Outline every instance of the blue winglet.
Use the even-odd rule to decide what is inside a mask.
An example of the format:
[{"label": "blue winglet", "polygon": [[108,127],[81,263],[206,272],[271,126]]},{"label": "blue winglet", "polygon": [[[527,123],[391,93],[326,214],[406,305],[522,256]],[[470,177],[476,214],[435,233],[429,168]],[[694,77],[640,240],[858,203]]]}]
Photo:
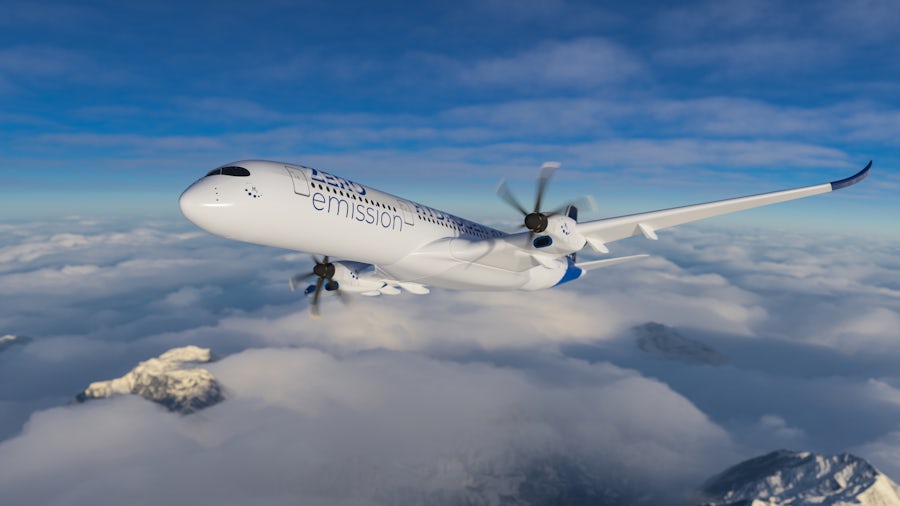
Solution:
[{"label": "blue winglet", "polygon": [[838,190],[855,184],[867,177],[869,171],[872,165],[871,159],[866,166],[860,171],[854,175],[850,177],[843,179],[831,182],[831,187],[832,191]]}]

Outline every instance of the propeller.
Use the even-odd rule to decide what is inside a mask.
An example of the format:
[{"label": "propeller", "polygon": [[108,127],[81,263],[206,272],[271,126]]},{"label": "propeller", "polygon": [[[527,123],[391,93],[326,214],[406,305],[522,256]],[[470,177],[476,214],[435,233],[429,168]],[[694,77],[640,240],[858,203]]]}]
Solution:
[{"label": "propeller", "polygon": [[592,197],[584,197],[548,212],[542,212],[543,198],[550,179],[561,164],[554,162],[546,162],[541,166],[536,187],[536,194],[534,208],[529,212],[512,193],[506,184],[505,180],[501,181],[497,188],[497,194],[500,198],[520,212],[524,217],[523,228],[529,230],[531,239],[536,234],[543,232],[548,227],[548,216],[562,213],[571,205],[576,207],[583,206],[592,209],[596,207]]},{"label": "propeller", "polygon": [[334,264],[330,262],[328,256],[324,256],[320,262],[315,256],[311,256],[315,264],[311,272],[304,274],[298,274],[291,277],[289,282],[291,291],[295,291],[297,286],[304,281],[314,276],[317,277],[316,283],[305,290],[305,294],[313,293],[313,297],[310,307],[310,314],[312,318],[317,319],[320,317],[319,302],[323,286],[326,291],[334,291],[345,304],[349,302],[346,296],[339,288],[339,284],[333,280],[336,271]]},{"label": "propeller", "polygon": [[553,209],[549,214],[563,214],[571,207],[582,210],[586,209],[590,211],[596,211],[597,207],[595,199],[590,195],[586,195],[571,201],[558,207]]},{"label": "propeller", "polygon": [[528,229],[531,235],[542,232],[546,229],[548,224],[547,215],[541,212],[541,206],[548,183],[559,164],[554,162],[547,162],[541,166],[537,183],[534,209],[530,212],[520,203],[508,188],[505,180],[501,181],[497,189],[498,196],[503,200],[519,211],[524,217],[524,228]]}]

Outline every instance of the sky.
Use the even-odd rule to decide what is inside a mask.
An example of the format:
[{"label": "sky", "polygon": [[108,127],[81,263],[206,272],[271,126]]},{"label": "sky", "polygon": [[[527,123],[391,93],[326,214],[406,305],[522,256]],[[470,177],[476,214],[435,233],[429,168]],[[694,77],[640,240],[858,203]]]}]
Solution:
[{"label": "sky", "polygon": [[313,166],[470,218],[514,219],[514,214],[492,195],[498,179],[508,177],[528,196],[537,167],[546,160],[560,161],[563,169],[549,197],[561,202],[590,192],[601,204],[594,218],[831,181],[851,174],[873,158],[873,179],[850,193],[722,219],[729,223],[777,223],[798,229],[839,230],[884,234],[897,210],[898,68],[896,27],[900,10],[889,0],[794,2],[759,0],[736,2],[513,2],[509,1],[378,3],[363,2],[155,2],[152,6],[99,1],[63,3],[6,2],[0,25],[0,212],[11,220],[86,214],[175,215],[180,192],[210,168],[245,157],[281,160]]},{"label": "sky", "polygon": [[[497,504],[514,496],[524,503],[676,504],[709,476],[747,458],[781,448],[862,455],[895,479],[900,478],[900,344],[900,269],[898,131],[900,123],[900,7],[893,1],[592,2],[493,1],[400,3],[338,2],[4,2],[0,27],[0,336],[18,335],[20,344],[0,346],[0,495],[21,504],[169,504],[190,500],[222,504]],[[875,162],[869,179],[843,191],[662,231],[658,242],[635,238],[610,245],[615,255],[650,253],[647,259],[592,272],[588,278],[540,293],[465,293],[437,289],[427,296],[356,298],[349,307],[325,299],[321,321],[310,320],[305,299],[286,288],[290,275],[309,270],[309,255],[228,241],[199,230],[178,214],[177,197],[212,167],[250,157],[310,165],[461,216],[499,225],[517,225],[518,215],[493,195],[501,177],[526,201],[541,162],[562,162],[547,199],[551,204],[591,193],[599,204],[591,219],[831,181]],[[210,348],[222,359],[207,368],[224,384],[225,402],[183,417],[131,396],[72,405],[73,398],[91,382],[119,377],[141,361],[189,343]],[[640,351],[633,327],[655,321],[728,357],[718,366],[670,362]]]}]

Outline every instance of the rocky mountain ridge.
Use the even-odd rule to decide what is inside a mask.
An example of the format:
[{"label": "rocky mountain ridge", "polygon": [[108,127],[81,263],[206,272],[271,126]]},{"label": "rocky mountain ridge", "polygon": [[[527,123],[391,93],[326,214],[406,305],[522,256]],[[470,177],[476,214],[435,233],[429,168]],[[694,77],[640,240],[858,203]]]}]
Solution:
[{"label": "rocky mountain ridge", "polygon": [[216,358],[209,349],[192,346],[171,349],[156,358],[141,362],[133,369],[121,377],[110,380],[91,383],[87,388],[76,397],[77,402],[126,394],[137,395],[162,405],[171,411],[188,414],[212,405],[224,400],[222,387],[211,373],[205,369],[199,368],[197,364],[213,362]]},{"label": "rocky mountain ridge", "polygon": [[706,482],[696,503],[703,506],[789,506],[811,505],[828,506],[900,506],[900,487],[862,458],[846,453],[830,456],[785,450],[779,450],[743,462],[728,469]]},{"label": "rocky mountain ridge", "polygon": [[9,348],[16,345],[24,345],[30,342],[32,339],[26,336],[20,336],[11,334],[7,334],[0,337],[0,352],[4,351]]},{"label": "rocky mountain ridge", "polygon": [[693,365],[711,365],[715,366],[722,365],[728,362],[728,358],[724,355],[706,344],[696,340],[685,337],[676,330],[668,326],[654,322],[649,322],[632,328],[638,347],[644,352],[662,359],[671,360]]}]

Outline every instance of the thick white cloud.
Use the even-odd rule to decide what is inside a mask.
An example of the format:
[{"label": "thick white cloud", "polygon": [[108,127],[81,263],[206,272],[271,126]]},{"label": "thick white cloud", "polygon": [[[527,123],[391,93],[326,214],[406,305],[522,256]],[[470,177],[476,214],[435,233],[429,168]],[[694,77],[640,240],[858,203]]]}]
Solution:
[{"label": "thick white cloud", "polygon": [[[738,233],[688,227],[661,234],[659,242],[627,241],[616,245],[617,254],[652,252],[650,259],[596,272],[563,288],[537,293],[466,293],[435,290],[430,296],[359,298],[348,308],[331,298],[324,301],[322,321],[309,320],[303,298],[287,291],[286,277],[309,266],[307,256],[221,241],[173,224],[80,223],[72,219],[64,224],[7,225],[0,251],[0,283],[11,288],[0,300],[17,311],[2,314],[0,332],[30,335],[35,341],[0,353],[0,435],[10,438],[33,412],[23,434],[7,441],[0,452],[0,468],[12,470],[0,490],[40,502],[52,496],[87,503],[102,489],[119,498],[145,486],[140,475],[162,476],[183,492],[193,483],[221,489],[224,503],[246,500],[236,483],[251,491],[286,486],[286,497],[326,503],[370,496],[394,503],[429,494],[469,494],[459,483],[479,484],[494,492],[513,486],[535,461],[595,477],[619,469],[626,484],[652,476],[650,487],[688,487],[725,464],[778,447],[798,445],[839,451],[876,441],[895,430],[899,409],[892,330],[898,307],[897,244],[872,240],[865,248],[847,240],[742,230]],[[184,344],[203,345],[229,357],[212,368],[232,394],[225,403],[185,419],[158,412],[152,404],[126,399],[34,412],[65,403],[92,381],[121,375],[139,361]],[[631,325],[660,321],[729,355],[727,366],[691,367],[642,355],[632,342]],[[53,487],[41,490],[12,463],[22,457],[22,472],[40,469]],[[94,444],[67,443],[46,433],[53,430]],[[166,502],[168,492],[153,489],[147,498]],[[86,464],[77,470],[64,465],[80,455]],[[534,483],[548,483],[549,476],[531,477]],[[47,462],[59,451],[59,465]]]},{"label": "thick white cloud", "polygon": [[531,485],[552,494],[570,492],[581,473],[590,477],[584,488],[607,486],[648,494],[664,493],[668,497],[734,458],[727,435],[682,397],[660,383],[610,365],[589,365],[569,359],[547,357],[539,367],[500,367],[484,363],[458,364],[402,353],[370,353],[340,358],[308,349],[268,349],[242,352],[209,367],[230,392],[230,400],[189,418],[170,415],[151,404],[126,397],[38,413],[26,425],[22,435],[0,445],[0,491],[21,503],[100,502],[169,503],[175,498],[198,494],[208,502],[240,504],[275,493],[270,503],[418,503],[440,498],[497,501],[501,493],[529,497],[519,488],[532,473],[549,468],[562,476]]}]

